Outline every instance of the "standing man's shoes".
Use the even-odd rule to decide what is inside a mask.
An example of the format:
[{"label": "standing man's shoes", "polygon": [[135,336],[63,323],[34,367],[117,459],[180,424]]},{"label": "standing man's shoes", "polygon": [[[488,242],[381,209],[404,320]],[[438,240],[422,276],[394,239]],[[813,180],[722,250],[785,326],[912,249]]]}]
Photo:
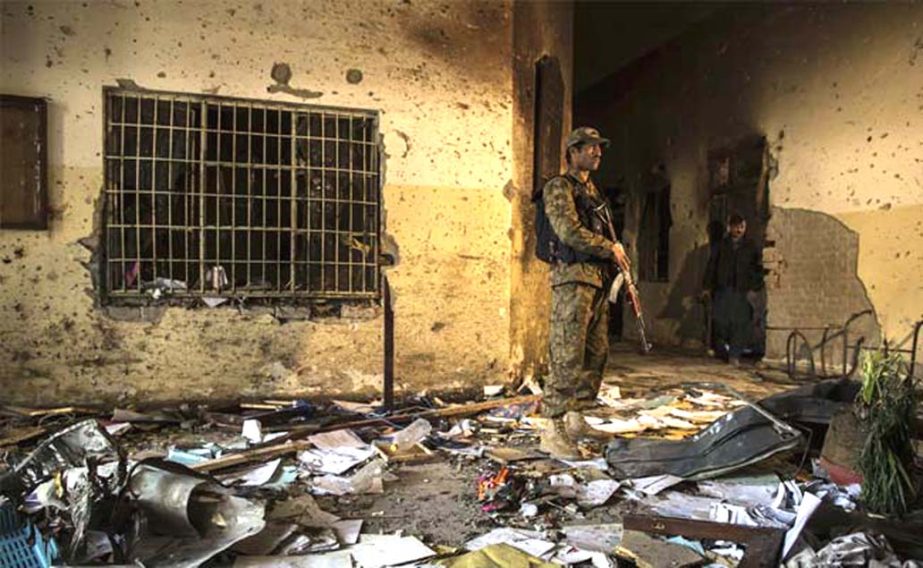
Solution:
[{"label": "standing man's shoes", "polygon": [[582,457],[576,444],[568,434],[564,422],[560,419],[552,419],[549,423],[542,431],[541,436],[540,450],[550,455],[552,458],[566,460],[577,460]]},{"label": "standing man's shoes", "polygon": [[566,433],[571,439],[576,440],[582,438],[588,438],[607,441],[611,439],[611,436],[603,432],[593,429],[586,421],[583,415],[580,412],[572,411],[566,414],[564,418],[564,424]]}]

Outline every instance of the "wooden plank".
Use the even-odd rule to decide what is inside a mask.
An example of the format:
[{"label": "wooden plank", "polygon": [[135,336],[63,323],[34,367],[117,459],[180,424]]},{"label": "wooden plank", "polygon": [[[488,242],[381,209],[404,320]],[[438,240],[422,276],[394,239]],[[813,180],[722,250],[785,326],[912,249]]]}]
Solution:
[{"label": "wooden plank", "polygon": [[34,427],[18,428],[9,433],[4,437],[0,439],[0,448],[17,444],[37,437],[45,433],[46,429],[42,427],[36,426]]},{"label": "wooden plank", "polygon": [[209,472],[246,463],[273,458],[309,448],[312,443],[305,441],[293,441],[316,433],[362,427],[391,425],[397,422],[407,422],[421,418],[433,418],[467,416],[507,405],[530,403],[541,399],[540,395],[529,395],[515,398],[493,400],[480,403],[453,406],[404,415],[395,415],[382,419],[378,418],[334,424],[315,430],[314,429],[294,432],[283,442],[268,446],[256,448],[243,452],[228,455],[191,466],[198,471]]},{"label": "wooden plank", "polygon": [[409,414],[397,414],[382,418],[376,418],[333,424],[323,427],[318,431],[323,432],[349,428],[358,428],[370,426],[384,426],[404,422],[410,422],[419,418],[442,418],[468,416],[504,406],[531,403],[541,399],[541,395],[528,395],[519,397],[492,400],[480,403],[452,406]]},{"label": "wooden plank", "polygon": [[22,417],[37,418],[52,416],[74,414],[96,414],[97,411],[87,408],[72,406],[53,408],[39,409],[23,407],[11,405],[6,405],[0,408],[6,414]]},{"label": "wooden plank", "polygon": [[695,539],[710,539],[731,541],[745,546],[745,553],[737,568],[769,568],[777,566],[786,530],[764,527],[754,527],[724,523],[648,515],[628,514],[623,517],[623,526],[625,530],[633,530],[662,535],[679,535]]},{"label": "wooden plank", "polygon": [[203,472],[210,472],[230,467],[258,461],[263,461],[309,448],[313,445],[307,441],[290,441],[283,444],[277,444],[269,446],[257,448],[238,453],[228,455],[191,466],[192,469]]}]

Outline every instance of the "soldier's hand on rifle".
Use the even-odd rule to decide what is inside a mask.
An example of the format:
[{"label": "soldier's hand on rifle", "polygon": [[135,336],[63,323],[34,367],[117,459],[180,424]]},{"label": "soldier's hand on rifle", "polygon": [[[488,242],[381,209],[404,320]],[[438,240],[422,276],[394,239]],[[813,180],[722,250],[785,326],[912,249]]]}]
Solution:
[{"label": "soldier's hand on rifle", "polygon": [[615,261],[620,268],[626,273],[630,271],[630,262],[623,246],[620,242],[616,242],[611,249],[615,258]]}]

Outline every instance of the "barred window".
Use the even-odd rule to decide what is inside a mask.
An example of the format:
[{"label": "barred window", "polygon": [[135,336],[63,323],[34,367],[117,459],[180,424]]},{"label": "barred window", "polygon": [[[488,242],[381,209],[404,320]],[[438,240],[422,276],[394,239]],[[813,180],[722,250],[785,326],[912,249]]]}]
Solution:
[{"label": "barred window", "polygon": [[215,97],[105,88],[105,179],[104,246],[102,268],[103,302],[110,304],[146,302],[152,298],[229,297],[261,298],[276,302],[297,299],[370,299],[379,297],[380,150],[377,112]]}]

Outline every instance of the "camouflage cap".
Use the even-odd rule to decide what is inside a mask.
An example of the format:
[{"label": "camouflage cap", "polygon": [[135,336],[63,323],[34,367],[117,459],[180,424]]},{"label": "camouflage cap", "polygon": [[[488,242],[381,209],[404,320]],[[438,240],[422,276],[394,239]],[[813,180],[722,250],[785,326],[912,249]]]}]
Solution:
[{"label": "camouflage cap", "polygon": [[610,141],[611,140],[601,137],[599,131],[591,127],[579,127],[572,131],[568,137],[566,147],[569,148],[579,144],[599,144],[605,147],[609,145]]}]

